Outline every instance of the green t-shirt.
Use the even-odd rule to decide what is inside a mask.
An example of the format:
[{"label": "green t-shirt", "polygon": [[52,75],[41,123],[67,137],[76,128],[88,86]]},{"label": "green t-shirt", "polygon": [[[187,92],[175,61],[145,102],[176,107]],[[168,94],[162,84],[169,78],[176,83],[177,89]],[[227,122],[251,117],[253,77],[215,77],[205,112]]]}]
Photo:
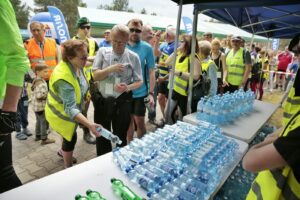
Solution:
[{"label": "green t-shirt", "polygon": [[22,87],[24,79],[24,74],[28,72],[30,65],[25,48],[24,47],[16,19],[15,13],[11,4],[9,0],[0,0],[0,26],[1,24],[0,33],[0,103],[4,97],[6,89],[6,84]]}]

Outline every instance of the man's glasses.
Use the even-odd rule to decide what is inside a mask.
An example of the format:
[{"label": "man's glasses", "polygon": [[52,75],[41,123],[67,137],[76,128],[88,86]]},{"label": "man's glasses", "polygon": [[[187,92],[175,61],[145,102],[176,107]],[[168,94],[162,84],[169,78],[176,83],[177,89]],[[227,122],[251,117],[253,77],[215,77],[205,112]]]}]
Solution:
[{"label": "man's glasses", "polygon": [[131,33],[136,32],[136,33],[140,33],[143,32],[139,29],[131,28],[129,29]]},{"label": "man's glasses", "polygon": [[80,29],[84,29],[82,30],[87,29],[88,29],[88,30],[92,27],[88,26],[80,26]]}]

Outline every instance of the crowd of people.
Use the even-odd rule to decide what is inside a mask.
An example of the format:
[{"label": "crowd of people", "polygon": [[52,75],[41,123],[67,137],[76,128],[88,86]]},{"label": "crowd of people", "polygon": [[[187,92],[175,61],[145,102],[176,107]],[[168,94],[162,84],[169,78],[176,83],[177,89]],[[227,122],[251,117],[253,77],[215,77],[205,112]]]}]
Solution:
[{"label": "crowd of people", "polygon": [[[0,35],[9,35],[8,40],[0,40],[1,47],[8,47],[1,50],[1,80],[0,94],[3,99],[0,115],[0,174],[1,182],[0,193],[21,185],[12,166],[12,155],[11,133],[16,130],[16,139],[25,140],[33,134],[28,130],[28,104],[27,83],[31,83],[31,106],[36,116],[35,141],[41,141],[41,146],[56,142],[47,135],[52,132],[58,133],[62,138],[62,144],[57,153],[64,161],[64,168],[70,167],[78,161],[72,156],[77,140],[77,126],[83,129],[84,139],[87,143],[96,145],[97,157],[112,151],[112,145],[110,141],[102,137],[99,128],[105,128],[120,138],[123,142],[120,146],[124,146],[132,141],[135,133],[139,139],[146,134],[145,115],[147,109],[149,121],[159,127],[163,126],[167,119],[172,119],[170,123],[175,123],[188,113],[187,109],[189,78],[193,73],[193,84],[204,78],[210,80],[207,96],[232,92],[240,89],[258,91],[257,99],[262,100],[265,83],[269,84],[271,91],[275,82],[275,88],[287,87],[285,71],[296,73],[299,65],[299,36],[285,51],[277,53],[254,45],[250,49],[245,46],[245,40],[239,36],[228,35],[226,39],[221,41],[209,32],[195,40],[195,57],[191,56],[192,46],[192,35],[181,35],[178,47],[175,46],[176,28],[170,25],[164,32],[153,30],[150,24],[145,25],[140,19],[131,19],[126,25],[118,24],[111,29],[104,31],[104,40],[99,44],[90,36],[91,26],[88,18],[84,17],[77,20],[77,34],[71,39],[59,45],[52,38],[46,38],[44,25],[39,22],[31,22],[29,27],[33,37],[23,43],[20,35],[15,33],[18,28],[11,4],[6,0],[1,2],[0,7],[6,12],[0,15],[0,20],[4,25]],[[298,90],[296,86],[297,78],[287,76],[291,81],[289,94],[284,115],[284,122],[287,127],[278,138],[278,132],[267,138],[267,142],[252,148],[244,159],[244,167],[253,171],[275,167],[284,167],[294,171],[296,178],[300,177],[295,171],[299,161],[288,155],[294,149],[285,147],[287,138],[298,129],[297,120],[299,103],[297,103]],[[253,158],[258,151],[274,157],[274,162],[259,166]],[[91,100],[94,107],[94,120],[86,118]],[[156,101],[159,106],[163,117],[160,121],[156,121]],[[169,96],[170,81],[173,81],[172,96]],[[174,73],[174,80],[169,80],[170,73]],[[166,113],[166,108],[169,103],[171,110]],[[196,111],[196,105],[192,104],[192,112]],[[275,149],[268,146],[275,141]],[[257,184],[263,184],[262,179],[257,179]],[[7,21],[14,22],[8,25]],[[191,68],[191,60],[194,64]],[[294,56],[290,51],[295,52]]]}]

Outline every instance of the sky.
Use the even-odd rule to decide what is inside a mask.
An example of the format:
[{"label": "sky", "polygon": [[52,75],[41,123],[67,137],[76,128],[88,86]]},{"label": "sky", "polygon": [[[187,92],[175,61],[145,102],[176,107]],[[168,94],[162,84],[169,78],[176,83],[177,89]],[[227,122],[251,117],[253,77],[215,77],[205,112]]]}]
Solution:
[{"label": "sky", "polygon": [[[129,8],[133,8],[134,11],[138,13],[144,8],[145,8],[148,14],[155,12],[158,16],[163,16],[173,18],[177,18],[178,12],[178,8],[177,4],[170,0],[129,0]],[[88,8],[97,8],[101,3],[102,5],[109,4],[109,6],[112,2],[112,0],[82,0],[83,2],[87,4]],[[186,16],[191,18],[192,20],[193,18],[193,5],[184,5],[183,7],[182,16]],[[33,8],[34,6],[33,0],[22,0],[22,1],[27,3],[29,6]],[[198,20],[201,20],[210,19],[206,16],[203,15],[199,16]]]}]

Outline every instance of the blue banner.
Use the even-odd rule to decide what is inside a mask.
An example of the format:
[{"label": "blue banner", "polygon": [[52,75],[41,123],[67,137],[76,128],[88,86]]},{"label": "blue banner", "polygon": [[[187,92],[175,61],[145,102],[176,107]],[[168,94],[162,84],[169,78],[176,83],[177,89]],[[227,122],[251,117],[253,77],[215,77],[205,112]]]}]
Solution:
[{"label": "blue banner", "polygon": [[70,39],[70,37],[69,33],[68,28],[63,15],[59,9],[53,6],[47,6],[48,10],[50,14],[56,31],[57,38],[60,44],[65,41],[69,39]]},{"label": "blue banner", "polygon": [[192,21],[189,17],[183,16],[182,18],[185,28],[185,30],[188,35],[192,35],[192,30],[193,24],[192,26]]},{"label": "blue banner", "polygon": [[273,39],[272,42],[272,50],[278,50],[279,46],[279,39]]}]

